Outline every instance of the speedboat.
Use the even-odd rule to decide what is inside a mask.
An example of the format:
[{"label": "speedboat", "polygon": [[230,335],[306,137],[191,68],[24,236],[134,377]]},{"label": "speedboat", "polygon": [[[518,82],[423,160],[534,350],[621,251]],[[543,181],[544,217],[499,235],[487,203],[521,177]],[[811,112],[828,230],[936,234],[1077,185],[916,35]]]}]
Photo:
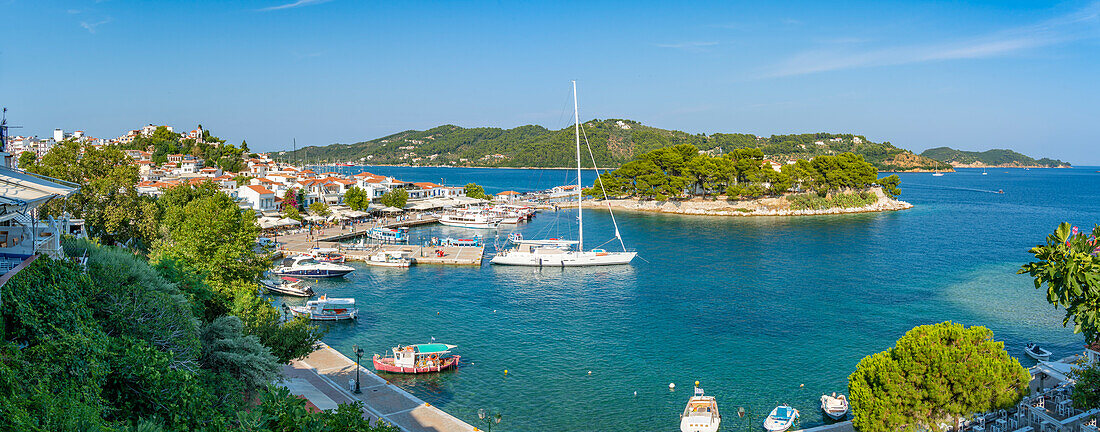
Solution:
[{"label": "speedboat", "polygon": [[276,282],[265,281],[261,282],[266,289],[268,293],[275,294],[311,298],[314,294],[310,286],[304,285],[303,281],[299,279],[291,277],[282,277],[280,281]]},{"label": "speedboat", "polygon": [[457,367],[461,356],[448,356],[450,350],[457,347],[453,345],[438,343],[429,343],[396,347],[392,348],[393,356],[387,357],[375,354],[373,358],[373,363],[376,370],[386,372],[415,374],[419,373],[438,372]]},{"label": "speedboat", "polygon": [[342,277],[354,271],[354,268],[345,265],[323,262],[318,262],[310,256],[298,256],[290,258],[284,259],[282,265],[272,270],[273,274],[279,276],[286,276],[304,278],[319,278]]},{"label": "speedboat", "polygon": [[1051,352],[1033,343],[1028,343],[1025,347],[1025,353],[1030,357],[1036,360],[1045,361],[1049,359]]},{"label": "speedboat", "polygon": [[352,298],[328,298],[322,295],[319,299],[308,301],[305,306],[288,306],[289,311],[296,316],[304,316],[312,320],[329,321],[347,320],[356,319],[358,315],[358,310],[355,306],[355,300]]},{"label": "speedboat", "polygon": [[696,387],[693,395],[689,400],[687,405],[681,416],[680,428],[681,432],[716,432],[719,428],[721,420],[716,401],[714,397],[704,395],[703,389]]},{"label": "speedboat", "polygon": [[401,250],[389,251],[381,250],[369,256],[365,263],[372,266],[389,267],[408,267],[415,262],[413,258],[409,256],[410,252]]},{"label": "speedboat", "polygon": [[764,428],[770,432],[780,432],[788,430],[799,416],[798,411],[785,403],[773,409],[764,422]]},{"label": "speedboat", "polygon": [[848,401],[845,395],[837,395],[835,392],[830,395],[821,395],[821,408],[824,413],[834,420],[840,420],[844,418],[848,411],[849,407]]},{"label": "speedboat", "polygon": [[345,262],[345,257],[338,249],[332,248],[326,248],[314,247],[308,251],[307,255],[311,256],[318,262],[336,263],[340,264]]}]

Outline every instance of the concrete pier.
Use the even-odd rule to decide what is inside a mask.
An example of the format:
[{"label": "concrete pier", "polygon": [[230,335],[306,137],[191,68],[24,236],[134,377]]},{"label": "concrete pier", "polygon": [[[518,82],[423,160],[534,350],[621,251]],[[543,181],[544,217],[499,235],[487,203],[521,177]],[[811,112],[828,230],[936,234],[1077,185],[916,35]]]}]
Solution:
[{"label": "concrete pier", "polygon": [[358,400],[363,402],[365,410],[364,418],[381,419],[408,432],[472,432],[478,429],[435,407],[391,384],[361,365],[359,367],[361,394],[353,394],[356,365],[354,361],[332,348],[322,343],[319,348],[302,360],[296,360],[283,367],[285,379],[282,385],[290,390],[292,394],[299,395],[321,409],[332,409],[341,403],[348,403]]},{"label": "concrete pier", "polygon": [[[316,231],[312,237],[306,232],[277,236],[282,256],[290,256],[303,253],[315,247],[341,249],[348,261],[366,261],[369,256],[380,251],[396,251],[401,250],[410,252],[417,265],[464,265],[481,266],[485,246],[468,247],[450,246],[427,246],[395,244],[373,245],[369,250],[345,250],[340,241],[362,237],[372,227],[360,225],[354,230],[338,227],[331,227]],[[400,221],[395,219],[374,225],[390,228],[414,226],[437,223],[435,217]]]}]

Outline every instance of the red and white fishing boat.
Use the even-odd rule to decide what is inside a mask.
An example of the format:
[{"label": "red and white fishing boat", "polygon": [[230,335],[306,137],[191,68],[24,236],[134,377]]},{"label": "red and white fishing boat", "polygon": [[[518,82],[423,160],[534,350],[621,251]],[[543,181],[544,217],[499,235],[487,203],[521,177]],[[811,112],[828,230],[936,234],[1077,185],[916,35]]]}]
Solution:
[{"label": "red and white fishing boat", "polygon": [[406,373],[410,374],[436,372],[456,368],[460,359],[459,355],[449,356],[450,350],[457,347],[454,345],[434,343],[393,347],[393,357],[383,357],[376,353],[373,358],[373,363],[376,370],[394,373]]}]

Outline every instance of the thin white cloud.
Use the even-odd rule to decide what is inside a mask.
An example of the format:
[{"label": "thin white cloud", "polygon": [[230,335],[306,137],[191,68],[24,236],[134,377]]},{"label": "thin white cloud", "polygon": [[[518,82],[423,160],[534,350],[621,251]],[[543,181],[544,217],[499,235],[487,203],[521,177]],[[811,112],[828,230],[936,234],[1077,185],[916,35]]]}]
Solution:
[{"label": "thin white cloud", "polygon": [[79,25],[91,33],[91,34],[95,34],[99,26],[111,22],[111,18],[107,18],[98,22],[91,23],[83,21]]},{"label": "thin white cloud", "polygon": [[717,45],[720,43],[713,41],[689,41],[691,42],[672,43],[656,44],[655,47],[675,49],[696,52],[703,51],[708,47]]},{"label": "thin white cloud", "polygon": [[69,14],[77,14],[81,12],[80,10],[76,9],[68,9],[66,12]]},{"label": "thin white cloud", "polygon": [[331,0],[298,0],[293,2],[280,5],[263,8],[259,9],[259,11],[269,11],[287,9],[294,8],[316,4],[326,3]]},{"label": "thin white cloud", "polygon": [[896,46],[859,52],[839,51],[834,48],[806,51],[791,56],[774,67],[766,76],[773,77],[793,76],[856,68],[900,65],[949,60],[986,58],[1007,55],[1025,50],[1100,36],[1100,1],[1076,12],[1031,25],[1014,28],[976,37],[936,43]]}]

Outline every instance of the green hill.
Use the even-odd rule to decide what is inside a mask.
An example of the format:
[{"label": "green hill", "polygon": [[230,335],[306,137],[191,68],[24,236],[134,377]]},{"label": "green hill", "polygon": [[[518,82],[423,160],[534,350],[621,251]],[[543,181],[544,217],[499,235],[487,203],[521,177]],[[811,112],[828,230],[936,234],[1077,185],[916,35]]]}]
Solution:
[{"label": "green hill", "polygon": [[947,147],[939,147],[926,150],[920,155],[938,161],[949,163],[955,166],[987,166],[1010,167],[1070,167],[1068,162],[1046,158],[1036,159],[1008,149],[993,149],[982,152],[978,152],[958,150]]},{"label": "green hill", "polygon": [[[409,130],[373,140],[355,143],[305,147],[294,152],[276,152],[275,158],[282,161],[319,163],[346,162],[369,164],[436,165],[490,167],[575,167],[574,129],[570,127],[559,130],[550,130],[540,126],[528,125],[510,129],[490,128],[464,128],[452,125],[445,125],[422,131]],[[771,159],[782,161],[848,152],[860,154],[880,170],[898,171],[913,170],[950,170],[949,165],[919,156],[886,142],[874,143],[859,135],[820,133],[759,137],[749,134],[695,134],[646,126],[634,121],[621,119],[587,121],[583,126],[597,163],[602,167],[617,167],[644,153],[681,144],[690,144],[711,154],[719,154],[740,148],[759,148]]]}]

